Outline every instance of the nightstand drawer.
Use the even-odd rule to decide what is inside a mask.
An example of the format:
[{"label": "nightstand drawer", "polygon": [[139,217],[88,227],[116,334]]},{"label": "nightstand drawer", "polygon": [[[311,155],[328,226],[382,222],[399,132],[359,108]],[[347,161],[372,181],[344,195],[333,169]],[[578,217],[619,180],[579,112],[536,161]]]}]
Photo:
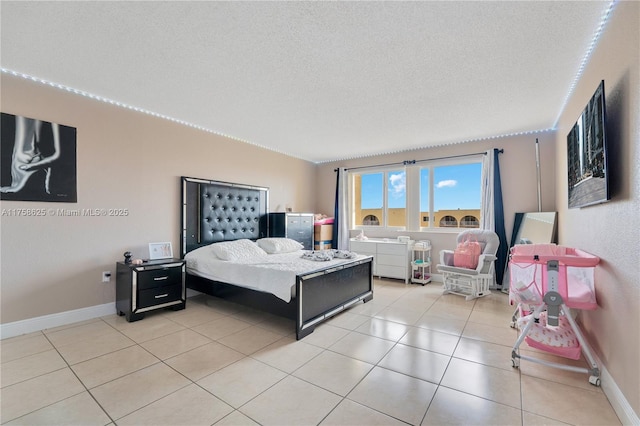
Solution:
[{"label": "nightstand drawer", "polygon": [[138,309],[175,301],[180,301],[182,294],[182,282],[178,283],[178,284],[148,289],[139,291],[138,294],[139,299],[137,305]]},{"label": "nightstand drawer", "polygon": [[182,282],[182,268],[180,264],[175,265],[177,266],[165,266],[157,268],[147,269],[141,271],[137,271],[136,276],[136,284],[139,291],[144,289],[170,285]]}]

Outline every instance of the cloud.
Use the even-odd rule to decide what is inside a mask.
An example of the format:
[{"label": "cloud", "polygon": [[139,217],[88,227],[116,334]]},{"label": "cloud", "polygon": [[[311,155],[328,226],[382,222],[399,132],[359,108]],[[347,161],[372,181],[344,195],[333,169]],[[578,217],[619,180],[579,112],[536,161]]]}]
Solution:
[{"label": "cloud", "polygon": [[436,186],[438,188],[449,187],[453,187],[457,185],[457,181],[455,180],[444,180],[439,182],[438,182]]},{"label": "cloud", "polygon": [[392,191],[392,196],[397,197],[401,196],[405,194],[406,184],[406,173],[400,173],[396,174],[390,174],[389,179]]}]

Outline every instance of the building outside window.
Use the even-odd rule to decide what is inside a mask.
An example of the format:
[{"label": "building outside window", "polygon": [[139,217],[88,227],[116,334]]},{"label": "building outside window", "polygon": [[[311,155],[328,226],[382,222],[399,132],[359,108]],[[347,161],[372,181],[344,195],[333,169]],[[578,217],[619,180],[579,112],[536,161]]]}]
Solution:
[{"label": "building outside window", "polygon": [[439,226],[442,227],[458,227],[458,221],[455,217],[448,215],[440,219]]},{"label": "building outside window", "polygon": [[374,215],[368,215],[364,218],[363,223],[363,225],[368,226],[376,226],[380,225],[380,222],[378,218]]},{"label": "building outside window", "polygon": [[460,227],[467,228],[478,228],[479,226],[479,220],[477,217],[470,215],[466,215],[461,219],[460,223]]}]

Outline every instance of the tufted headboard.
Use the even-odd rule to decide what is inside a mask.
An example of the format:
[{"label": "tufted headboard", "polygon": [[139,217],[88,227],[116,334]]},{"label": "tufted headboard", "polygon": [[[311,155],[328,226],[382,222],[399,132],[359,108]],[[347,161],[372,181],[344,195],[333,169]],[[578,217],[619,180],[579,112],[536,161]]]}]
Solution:
[{"label": "tufted headboard", "polygon": [[196,248],[216,242],[234,240],[246,238],[254,240],[267,236],[268,224],[268,188],[186,177],[181,177],[181,252],[182,256]]}]

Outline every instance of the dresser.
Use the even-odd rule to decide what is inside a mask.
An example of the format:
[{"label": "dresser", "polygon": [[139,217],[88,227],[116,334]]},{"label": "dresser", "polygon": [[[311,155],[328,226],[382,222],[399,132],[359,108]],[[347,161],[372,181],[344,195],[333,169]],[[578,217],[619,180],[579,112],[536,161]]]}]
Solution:
[{"label": "dresser", "polygon": [[305,250],[314,250],[314,215],[311,213],[304,213],[276,212],[274,213],[269,213],[269,237],[286,237],[298,241],[303,244]]},{"label": "dresser", "polygon": [[129,322],[136,321],[142,319],[147,311],[169,307],[174,310],[184,309],[186,302],[185,271],[185,261],[180,259],[163,259],[159,260],[151,260],[139,265],[117,261],[116,270],[116,307],[118,315],[124,315]]},{"label": "dresser", "polygon": [[380,277],[384,277],[402,279],[408,284],[411,276],[411,249],[414,241],[400,242],[394,239],[374,239],[362,240],[350,239],[350,251],[360,254],[374,256],[373,274]]}]

